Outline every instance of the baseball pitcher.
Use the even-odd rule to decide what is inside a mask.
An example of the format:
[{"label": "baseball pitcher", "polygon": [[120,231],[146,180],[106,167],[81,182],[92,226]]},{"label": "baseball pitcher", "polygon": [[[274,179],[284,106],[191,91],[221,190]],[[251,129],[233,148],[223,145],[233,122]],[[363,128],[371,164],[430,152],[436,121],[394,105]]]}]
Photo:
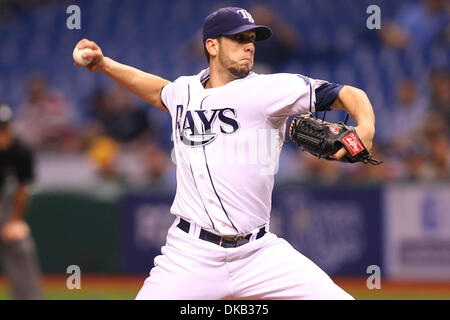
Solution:
[{"label": "baseball pitcher", "polygon": [[[242,8],[229,7],[220,9],[207,16],[203,25],[203,44],[209,67],[192,76],[182,76],[173,82],[119,63],[103,55],[101,49],[95,42],[83,39],[77,45],[80,49],[89,48],[82,57],[93,60],[86,66],[90,71],[103,73],[145,101],[170,114],[172,121],[173,140],[177,166],[177,189],[171,212],[175,219],[168,232],[166,241],[136,299],[353,299],[350,295],[337,286],[324,271],[282,239],[269,230],[272,191],[274,184],[274,176],[283,142],[288,117],[296,114],[333,109],[346,110],[355,120],[357,125],[352,131],[367,151],[371,149],[374,132],[375,115],[365,92],[356,88],[313,79],[297,74],[278,74],[262,75],[252,72],[255,52],[255,42],[268,39],[273,34],[269,27],[255,24],[251,14]],[[348,151],[344,146],[326,158],[335,160],[343,159]]]}]

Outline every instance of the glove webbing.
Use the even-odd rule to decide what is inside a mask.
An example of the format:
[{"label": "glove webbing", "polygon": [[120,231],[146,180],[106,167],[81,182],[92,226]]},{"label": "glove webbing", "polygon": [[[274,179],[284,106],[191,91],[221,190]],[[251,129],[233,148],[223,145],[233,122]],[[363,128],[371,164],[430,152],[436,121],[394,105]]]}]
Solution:
[{"label": "glove webbing", "polygon": [[321,130],[318,132],[322,133],[323,133],[322,137],[317,138],[310,136],[312,135],[317,132],[319,130],[312,128],[315,126],[313,125],[309,125],[306,123],[302,123],[302,126],[303,132],[310,133],[311,135],[309,135],[299,132],[297,134],[297,140],[302,141],[302,145],[307,146],[310,150],[312,149],[316,152],[317,152],[319,158],[321,158],[321,153],[320,155],[321,147],[323,145],[325,138],[325,130]]}]

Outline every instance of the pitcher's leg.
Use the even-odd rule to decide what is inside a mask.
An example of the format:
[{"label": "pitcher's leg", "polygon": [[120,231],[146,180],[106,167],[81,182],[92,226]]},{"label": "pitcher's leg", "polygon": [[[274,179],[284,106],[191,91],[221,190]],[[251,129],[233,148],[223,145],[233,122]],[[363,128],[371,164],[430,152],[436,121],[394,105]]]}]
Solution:
[{"label": "pitcher's leg", "polygon": [[315,299],[330,300],[353,299],[349,294],[335,284],[328,275],[309,259],[296,250],[286,241],[272,234],[268,234],[266,239],[262,238],[266,243],[256,252],[246,257],[241,261],[237,260],[233,265],[233,274],[232,279],[238,296],[259,299]]},{"label": "pitcher's leg", "polygon": [[151,271],[149,276],[145,281],[136,298],[138,300],[167,300],[197,300],[220,299],[226,298],[230,293],[229,288],[227,284],[228,278],[227,270],[224,261],[220,257],[220,251],[222,248],[198,239],[194,239],[189,235],[180,230],[175,229],[169,231],[167,243],[162,249],[162,254],[156,257],[154,261],[155,266]]}]

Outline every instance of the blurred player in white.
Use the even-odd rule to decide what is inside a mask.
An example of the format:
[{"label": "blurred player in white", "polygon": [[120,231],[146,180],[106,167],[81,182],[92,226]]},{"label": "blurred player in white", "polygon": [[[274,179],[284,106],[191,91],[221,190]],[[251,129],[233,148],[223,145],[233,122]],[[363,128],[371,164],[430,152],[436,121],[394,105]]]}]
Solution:
[{"label": "blurred player in white", "polygon": [[[283,142],[287,117],[303,112],[336,109],[347,110],[356,121],[358,134],[369,151],[372,145],[375,119],[372,107],[365,93],[358,89],[292,74],[259,75],[251,71],[254,62],[255,42],[269,38],[273,32],[269,27],[256,25],[250,13],[241,8],[222,8],[206,17],[203,27],[203,43],[209,64],[208,68],[193,76],[181,77],[172,82],[119,63],[105,56],[97,44],[86,39],[79,41],[77,47],[93,49],[83,57],[94,59],[87,67],[90,71],[103,73],[131,91],[145,101],[169,113],[171,117],[177,166],[177,192],[170,211],[176,218],[168,233],[166,242],[136,299],[230,299],[241,298],[264,299],[353,299],[350,295],[337,286],[319,267],[292,247],[289,243],[269,231],[272,191],[274,183],[274,171]],[[233,160],[233,154],[241,147],[248,148],[248,157],[246,161]],[[276,139],[275,152],[270,152],[273,139],[251,139],[262,132]],[[267,156],[263,161],[250,161],[252,149]],[[334,156],[339,159],[346,154],[342,148]]]}]

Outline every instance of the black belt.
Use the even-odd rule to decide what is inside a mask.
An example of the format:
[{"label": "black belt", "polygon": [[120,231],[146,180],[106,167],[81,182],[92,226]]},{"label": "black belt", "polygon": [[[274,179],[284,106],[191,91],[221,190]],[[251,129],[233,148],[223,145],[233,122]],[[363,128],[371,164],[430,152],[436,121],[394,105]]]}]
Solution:
[{"label": "black belt", "polygon": [[[220,236],[205,230],[202,228],[200,232],[199,239],[210,242],[225,248],[231,248],[238,247],[247,243],[250,241],[251,234],[235,236]],[[184,231],[184,232],[189,233],[190,226],[191,224],[183,218],[180,218],[180,222],[178,223],[177,227]],[[261,227],[256,235],[256,239],[262,238],[266,232],[265,227]]]}]

